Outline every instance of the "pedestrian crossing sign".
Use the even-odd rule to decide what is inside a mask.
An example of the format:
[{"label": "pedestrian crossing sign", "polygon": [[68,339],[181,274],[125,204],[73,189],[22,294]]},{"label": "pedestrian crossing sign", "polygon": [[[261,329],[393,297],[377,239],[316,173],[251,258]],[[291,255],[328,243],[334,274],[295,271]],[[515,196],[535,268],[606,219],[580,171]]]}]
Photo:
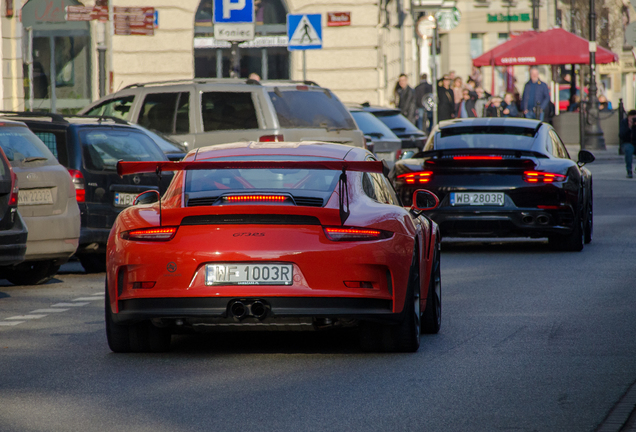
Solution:
[{"label": "pedestrian crossing sign", "polygon": [[288,51],[297,50],[322,49],[322,18],[321,14],[287,14]]}]

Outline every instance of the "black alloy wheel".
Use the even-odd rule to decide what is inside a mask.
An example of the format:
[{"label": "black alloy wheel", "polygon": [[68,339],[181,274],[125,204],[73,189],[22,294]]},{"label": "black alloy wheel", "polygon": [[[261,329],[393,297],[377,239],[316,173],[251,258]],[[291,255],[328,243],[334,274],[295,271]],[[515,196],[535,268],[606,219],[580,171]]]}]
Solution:
[{"label": "black alloy wheel", "polygon": [[121,325],[114,322],[111,310],[107,283],[106,281],[105,296],[105,320],[107,340],[110,349],[116,353],[127,353],[131,351],[130,342],[129,327],[125,325]]},{"label": "black alloy wheel", "polygon": [[46,283],[57,273],[60,267],[50,260],[46,261],[32,261],[20,263],[16,266],[5,269],[2,276],[15,285],[37,285]]},{"label": "black alloy wheel", "polygon": [[584,225],[585,223],[584,219],[586,215],[584,214],[583,209],[580,209],[574,222],[574,226],[572,232],[566,235],[555,235],[548,238],[550,247],[555,250],[560,251],[565,251],[578,252],[583,250],[585,242],[585,229]]},{"label": "black alloy wheel", "polygon": [[441,291],[441,278],[440,255],[439,247],[436,247],[428,290],[426,306],[421,318],[421,330],[423,334],[437,334],[441,327],[441,315],[442,311],[441,304],[441,300],[442,296]]}]

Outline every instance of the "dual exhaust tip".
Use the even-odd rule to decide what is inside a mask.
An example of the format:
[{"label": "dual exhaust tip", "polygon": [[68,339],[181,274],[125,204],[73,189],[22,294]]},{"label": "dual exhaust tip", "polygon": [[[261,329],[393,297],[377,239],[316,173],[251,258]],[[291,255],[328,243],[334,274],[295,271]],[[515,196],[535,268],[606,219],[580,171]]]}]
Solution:
[{"label": "dual exhaust tip", "polygon": [[522,223],[526,224],[530,224],[534,222],[535,222],[540,225],[545,225],[549,224],[550,220],[548,216],[546,215],[540,215],[535,218],[531,215],[524,215],[522,218]]},{"label": "dual exhaust tip", "polygon": [[268,315],[269,308],[263,301],[257,300],[250,302],[245,302],[238,300],[231,302],[229,309],[232,316],[240,320],[249,317],[253,317],[262,320]]}]

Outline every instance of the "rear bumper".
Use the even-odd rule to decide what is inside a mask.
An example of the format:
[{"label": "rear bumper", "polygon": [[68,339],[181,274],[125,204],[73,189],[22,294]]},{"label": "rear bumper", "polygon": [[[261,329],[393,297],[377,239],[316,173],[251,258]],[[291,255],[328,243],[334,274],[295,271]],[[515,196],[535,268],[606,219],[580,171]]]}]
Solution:
[{"label": "rear bumper", "polygon": [[334,319],[343,318],[393,321],[400,317],[400,313],[393,313],[393,300],[361,298],[313,297],[260,297],[247,299],[231,297],[206,297],[204,298],[153,298],[122,300],[118,301],[119,313],[113,314],[114,321],[120,323],[130,323],[143,320],[155,319],[170,320],[182,319],[191,324],[213,319],[226,319],[230,321],[238,321],[228,309],[234,301],[241,300],[247,303],[258,300],[265,304],[268,311],[264,320],[274,320],[280,318],[330,318]]},{"label": "rear bumper", "polygon": [[522,209],[524,208],[506,209],[489,207],[477,209],[451,208],[427,213],[439,226],[443,237],[526,237],[539,238],[557,234],[568,234],[572,232],[575,216],[573,210],[569,208],[558,210],[545,210],[533,208]]},{"label": "rear bumper", "polygon": [[80,216],[79,209],[75,201],[69,201],[67,210],[64,214],[35,217],[25,217],[25,222],[28,227],[29,232],[25,260],[29,261],[55,259],[60,260],[60,264],[66,262],[73,254],[77,248],[80,231]]}]

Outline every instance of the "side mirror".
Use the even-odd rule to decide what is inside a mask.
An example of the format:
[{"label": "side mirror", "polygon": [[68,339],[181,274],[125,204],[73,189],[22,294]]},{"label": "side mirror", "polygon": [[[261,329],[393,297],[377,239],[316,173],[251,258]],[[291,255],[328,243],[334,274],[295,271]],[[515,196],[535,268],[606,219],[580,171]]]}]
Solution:
[{"label": "side mirror", "polygon": [[133,205],[144,204],[152,204],[160,200],[160,195],[158,191],[154,190],[149,190],[138,195],[134,200]]},{"label": "side mirror", "polygon": [[409,150],[407,151],[403,151],[400,157],[400,160],[407,159],[411,158],[415,153],[415,151]]},{"label": "side mirror", "polygon": [[578,164],[581,166],[595,161],[595,157],[594,156],[590,151],[586,150],[580,150],[578,154]]},{"label": "side mirror", "polygon": [[435,209],[439,204],[439,200],[437,196],[433,193],[427,190],[421,189],[414,191],[412,203],[413,202],[412,209],[420,211],[426,211]]}]

